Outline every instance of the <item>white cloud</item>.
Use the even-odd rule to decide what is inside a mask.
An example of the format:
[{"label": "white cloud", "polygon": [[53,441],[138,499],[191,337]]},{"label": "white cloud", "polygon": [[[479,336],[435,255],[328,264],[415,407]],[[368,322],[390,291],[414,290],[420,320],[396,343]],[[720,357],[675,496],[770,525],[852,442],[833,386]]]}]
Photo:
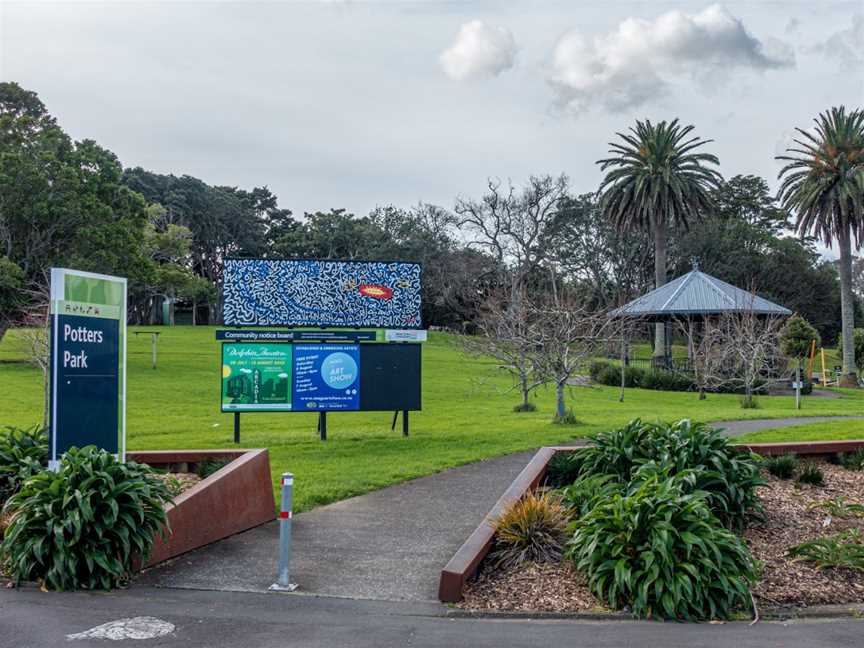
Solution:
[{"label": "white cloud", "polygon": [[517,48],[512,31],[502,27],[490,27],[478,19],[463,24],[453,44],[440,55],[439,61],[446,75],[453,80],[460,81],[496,76],[513,66]]},{"label": "white cloud", "polygon": [[752,35],[741,21],[720,5],[713,5],[696,14],[689,14],[676,10],[665,13],[653,20],[627,18],[613,31],[586,39],[576,30],[569,31],[560,38],[554,50],[549,81],[555,91],[558,104],[568,110],[581,111],[596,106],[612,111],[621,111],[644,104],[669,92],[673,81],[684,78],[706,86],[721,83],[733,68],[761,71],[794,66],[794,54],[784,43],[774,40],[761,41]]}]

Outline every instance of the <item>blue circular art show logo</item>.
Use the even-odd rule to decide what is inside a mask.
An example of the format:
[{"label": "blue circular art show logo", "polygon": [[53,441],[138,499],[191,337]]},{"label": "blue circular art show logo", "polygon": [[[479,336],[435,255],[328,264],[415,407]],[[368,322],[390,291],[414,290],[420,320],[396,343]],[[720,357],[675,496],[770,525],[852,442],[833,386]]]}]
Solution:
[{"label": "blue circular art show logo", "polygon": [[336,352],[327,356],[323,362],[321,368],[321,376],[327,386],[333,389],[342,389],[348,387],[353,384],[357,376],[357,363],[351,356],[343,352]]}]

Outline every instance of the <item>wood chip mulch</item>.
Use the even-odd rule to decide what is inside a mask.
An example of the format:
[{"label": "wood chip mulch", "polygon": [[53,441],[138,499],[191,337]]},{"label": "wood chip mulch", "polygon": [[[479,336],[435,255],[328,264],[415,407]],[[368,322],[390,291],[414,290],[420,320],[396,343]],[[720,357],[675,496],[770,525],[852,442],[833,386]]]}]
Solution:
[{"label": "wood chip mulch", "polygon": [[545,564],[529,563],[512,569],[489,571],[481,575],[466,588],[463,600],[458,606],[467,609],[510,611],[571,612],[596,610],[603,607],[589,590],[581,573],[575,570],[566,562],[555,564]]},{"label": "wood chip mulch", "polygon": [[826,462],[817,462],[825,477],[824,486],[799,484],[793,480],[782,480],[766,473],[767,485],[759,488],[757,492],[765,509],[765,522],[753,522],[743,535],[755,558],[763,562],[762,580],[754,587],[753,593],[762,605],[810,605],[864,602],[864,573],[845,569],[819,569],[807,562],[793,560],[786,555],[789,548],[806,541],[856,528],[864,530],[864,518],[832,518],[823,509],[807,510],[809,505],[842,496],[847,503],[864,503],[864,472],[849,471]]}]

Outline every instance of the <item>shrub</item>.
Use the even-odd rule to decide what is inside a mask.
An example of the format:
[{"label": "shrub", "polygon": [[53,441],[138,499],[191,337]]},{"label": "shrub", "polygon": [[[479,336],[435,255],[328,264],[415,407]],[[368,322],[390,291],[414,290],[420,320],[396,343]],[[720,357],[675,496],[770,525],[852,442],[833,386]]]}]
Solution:
[{"label": "shrub", "polygon": [[864,469],[864,448],[862,448],[850,453],[837,453],[837,462],[844,468],[848,470],[858,471]]},{"label": "shrub", "polygon": [[58,472],[43,471],[24,482],[19,492],[7,501],[6,510],[15,511],[0,547],[7,571],[15,582],[37,579],[47,588],[56,590],[107,589],[118,586],[129,579],[135,558],[146,561],[156,533],[164,533],[167,520],[163,505],[171,500],[166,485],[151,476],[149,467],[133,462],[121,463],[106,451],[89,446],[80,449],[72,448],[64,455]]},{"label": "shrub", "polygon": [[540,562],[557,562],[561,559],[567,535],[568,516],[565,508],[557,497],[550,492],[538,493],[531,491],[520,500],[509,505],[494,522],[495,536],[493,549],[488,556],[494,567],[509,568],[529,561]]},{"label": "shrub", "polygon": [[796,455],[792,454],[770,457],[764,460],[763,464],[769,473],[780,479],[791,479],[798,467],[798,459]]},{"label": "shrub", "polygon": [[38,473],[47,462],[48,454],[48,440],[46,431],[38,425],[25,430],[7,425],[0,434],[0,505],[18,490],[21,483],[34,474]]},{"label": "shrub", "polygon": [[646,371],[639,382],[639,386],[645,389],[649,389],[667,391],[688,391],[694,389],[694,383],[691,377],[684,374],[658,369]]},{"label": "shrub", "polygon": [[761,407],[756,397],[751,394],[750,396],[744,395],[740,398],[740,407],[743,409],[760,409]]},{"label": "shrub", "polygon": [[553,418],[553,424],[564,425],[576,425],[581,424],[579,420],[576,416],[572,408],[568,408],[563,415],[556,414]]},{"label": "shrub", "polygon": [[585,515],[599,503],[611,495],[624,492],[625,486],[613,475],[584,475],[560,491],[563,504],[569,508],[577,515]]},{"label": "shrub", "polygon": [[573,483],[578,477],[581,470],[581,459],[578,454],[569,452],[557,452],[550,458],[546,468],[545,481],[546,485],[552,488],[559,488]]},{"label": "shrub", "polygon": [[847,532],[817,539],[794,546],[788,552],[792,559],[812,562],[819,568],[830,568],[837,567],[864,571],[864,547],[860,530],[854,529]]},{"label": "shrub", "polygon": [[634,419],[624,426],[612,431],[600,433],[589,442],[589,446],[575,451],[574,455],[578,456],[582,466],[582,474],[589,475],[611,474],[617,476],[620,481],[627,483],[630,479],[633,468],[636,463],[649,457],[650,449],[649,440],[653,425],[644,423],[639,419]]},{"label": "shrub", "polygon": [[611,366],[611,363],[603,361],[593,361],[589,366],[589,375],[593,382],[600,382],[599,378],[606,369]]},{"label": "shrub", "polygon": [[797,480],[800,483],[820,486],[824,484],[824,473],[815,463],[806,463],[804,466]]},{"label": "shrub", "polygon": [[708,491],[710,505],[716,514],[728,522],[742,527],[747,512],[759,508],[755,488],[764,483],[759,474],[759,464],[755,454],[737,451],[720,432],[700,423],[693,423],[685,419],[672,424],[647,424],[637,419],[620,429],[597,435],[589,447],[575,451],[581,458],[583,475],[613,474],[626,485],[633,478],[635,471],[645,464],[656,464],[658,470],[672,475],[685,471],[693,471],[693,489]]},{"label": "shrub", "polygon": [[690,491],[683,475],[665,478],[657,474],[646,478],[632,493],[610,495],[570,526],[573,533],[566,554],[587,577],[590,588],[600,599],[617,608],[629,605],[636,616],[675,619],[695,619],[728,618],[735,609],[749,604],[749,584],[755,581],[755,565],[743,541],[722,526],[707,505],[709,494],[700,490]]},{"label": "shrub", "polygon": [[230,463],[231,459],[224,459],[220,460],[212,459],[208,459],[198,463],[196,467],[196,473],[201,479],[205,479]]},{"label": "shrub", "polygon": [[833,517],[841,518],[860,517],[864,517],[864,505],[856,503],[847,502],[844,497],[838,496],[833,499],[818,501],[808,506],[808,510],[814,510],[819,509],[823,510]]},{"label": "shrub", "polygon": [[513,411],[517,413],[532,412],[537,411],[537,406],[533,403],[529,402],[527,403],[521,403],[513,407]]}]

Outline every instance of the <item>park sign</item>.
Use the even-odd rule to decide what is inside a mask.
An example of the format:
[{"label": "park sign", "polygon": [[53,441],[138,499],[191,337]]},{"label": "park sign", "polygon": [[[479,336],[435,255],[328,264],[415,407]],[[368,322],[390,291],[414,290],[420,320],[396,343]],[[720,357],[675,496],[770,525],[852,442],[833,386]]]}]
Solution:
[{"label": "park sign", "polygon": [[127,281],[123,278],[61,268],[52,268],[50,291],[50,403],[49,468],[57,469],[61,457],[69,448],[93,445],[106,450],[125,461],[126,323]]}]

